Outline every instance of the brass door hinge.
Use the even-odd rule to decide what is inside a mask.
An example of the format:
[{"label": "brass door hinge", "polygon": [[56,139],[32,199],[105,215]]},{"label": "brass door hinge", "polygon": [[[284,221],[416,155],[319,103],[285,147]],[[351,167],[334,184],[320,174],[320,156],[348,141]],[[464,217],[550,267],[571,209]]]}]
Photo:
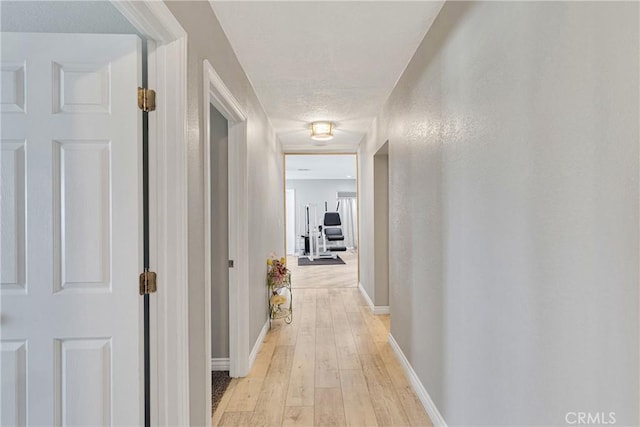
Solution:
[{"label": "brass door hinge", "polygon": [[138,105],[141,110],[145,112],[153,111],[156,109],[155,96],[156,94],[154,90],[138,87]]},{"label": "brass door hinge", "polygon": [[139,279],[140,291],[140,295],[155,293],[157,290],[157,284],[156,280],[157,276],[155,272],[150,271],[146,271],[141,273]]}]

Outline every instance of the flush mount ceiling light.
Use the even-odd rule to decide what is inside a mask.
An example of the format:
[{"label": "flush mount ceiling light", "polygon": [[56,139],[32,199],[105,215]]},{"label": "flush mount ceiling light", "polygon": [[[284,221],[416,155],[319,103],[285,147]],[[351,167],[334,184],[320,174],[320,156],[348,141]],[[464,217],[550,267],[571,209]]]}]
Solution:
[{"label": "flush mount ceiling light", "polygon": [[325,141],[333,139],[333,123],[329,122],[315,122],[311,124],[311,138],[315,140],[321,141]]}]

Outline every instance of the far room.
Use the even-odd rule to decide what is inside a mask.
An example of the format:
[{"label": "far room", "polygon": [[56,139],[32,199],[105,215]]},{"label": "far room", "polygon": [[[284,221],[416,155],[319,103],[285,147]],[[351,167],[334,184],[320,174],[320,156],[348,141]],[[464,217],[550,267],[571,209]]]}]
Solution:
[{"label": "far room", "polygon": [[297,288],[338,288],[357,287],[359,274],[358,241],[357,176],[357,159],[355,154],[287,154],[285,158],[285,195],[287,264],[292,272],[292,287]]}]

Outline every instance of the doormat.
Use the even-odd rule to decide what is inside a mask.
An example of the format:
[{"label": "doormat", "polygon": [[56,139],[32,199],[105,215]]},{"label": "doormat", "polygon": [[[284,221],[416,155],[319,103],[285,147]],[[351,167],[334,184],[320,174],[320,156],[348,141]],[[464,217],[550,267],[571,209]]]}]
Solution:
[{"label": "doormat", "polygon": [[328,265],[335,265],[346,264],[338,255],[336,259],[330,258],[325,258],[315,259],[314,261],[310,261],[307,257],[298,257],[298,266],[305,266]]},{"label": "doormat", "polygon": [[212,371],[211,377],[212,379],[212,416],[215,411],[223,396],[228,386],[231,381],[231,377],[229,375],[229,371]]}]

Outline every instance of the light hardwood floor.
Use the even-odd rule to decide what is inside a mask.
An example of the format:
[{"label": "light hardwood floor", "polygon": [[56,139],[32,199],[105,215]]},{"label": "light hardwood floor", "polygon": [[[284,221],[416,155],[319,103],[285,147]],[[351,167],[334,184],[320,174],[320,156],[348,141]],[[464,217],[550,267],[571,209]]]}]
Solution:
[{"label": "light hardwood floor", "polygon": [[298,261],[296,256],[287,256],[287,267],[290,269],[292,277],[292,286],[294,289],[311,288],[345,288],[358,286],[358,258],[357,251],[349,251],[338,253],[345,263],[340,265],[314,266],[298,266]]},{"label": "light hardwood floor", "polygon": [[373,316],[357,288],[326,289],[294,289],[294,316],[292,324],[286,325],[281,320],[275,321],[264,342],[250,375],[245,378],[233,379],[213,417],[212,426],[432,426],[431,422],[405,376],[388,343],[389,316]]}]

